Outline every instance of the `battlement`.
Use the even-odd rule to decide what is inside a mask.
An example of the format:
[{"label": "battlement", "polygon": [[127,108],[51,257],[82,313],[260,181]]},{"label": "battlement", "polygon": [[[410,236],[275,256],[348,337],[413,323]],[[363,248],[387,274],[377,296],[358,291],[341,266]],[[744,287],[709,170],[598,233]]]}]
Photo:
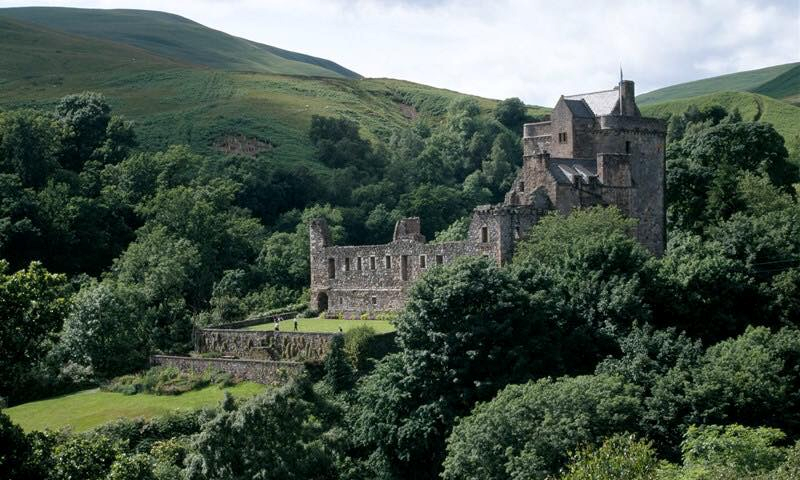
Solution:
[{"label": "battlement", "polygon": [[655,118],[624,116],[606,115],[598,118],[599,122],[598,126],[600,130],[610,130],[629,131],[645,133],[663,134],[666,133],[666,121]]}]

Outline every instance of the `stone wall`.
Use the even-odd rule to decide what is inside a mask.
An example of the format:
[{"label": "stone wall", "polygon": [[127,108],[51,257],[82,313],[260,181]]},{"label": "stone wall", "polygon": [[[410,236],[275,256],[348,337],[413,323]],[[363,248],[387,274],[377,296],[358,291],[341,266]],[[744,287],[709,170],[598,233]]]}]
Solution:
[{"label": "stone wall", "polygon": [[210,369],[216,370],[231,374],[236,378],[264,384],[275,384],[284,383],[286,379],[302,372],[305,367],[301,362],[277,361],[268,361],[241,359],[202,358],[160,355],[156,355],[151,358],[151,366],[165,366],[174,367],[184,372],[194,372],[198,373]]},{"label": "stone wall", "polygon": [[468,240],[433,244],[425,242],[425,238],[419,233],[419,219],[403,219],[395,230],[395,239],[390,243],[379,245],[347,246],[332,246],[323,240],[327,226],[318,223],[311,226],[311,266],[312,276],[311,289],[312,309],[327,311],[329,316],[342,315],[346,318],[358,318],[365,315],[372,319],[382,312],[402,310],[408,290],[415,281],[431,268],[448,263],[459,257],[485,255],[498,261],[504,259],[501,253],[503,233],[498,219],[490,215],[474,213]]},{"label": "stone wall", "polygon": [[194,348],[197,353],[217,353],[247,359],[282,361],[322,361],[328,353],[331,340],[335,334],[237,330],[221,329],[197,329],[194,335]]}]

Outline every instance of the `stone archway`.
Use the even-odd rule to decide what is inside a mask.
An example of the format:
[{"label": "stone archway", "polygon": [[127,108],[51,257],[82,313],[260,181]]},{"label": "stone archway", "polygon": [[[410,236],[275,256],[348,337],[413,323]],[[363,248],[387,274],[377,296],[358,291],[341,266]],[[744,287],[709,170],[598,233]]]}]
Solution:
[{"label": "stone archway", "polygon": [[328,296],[326,292],[320,292],[317,296],[317,307],[319,312],[323,312],[328,310]]}]

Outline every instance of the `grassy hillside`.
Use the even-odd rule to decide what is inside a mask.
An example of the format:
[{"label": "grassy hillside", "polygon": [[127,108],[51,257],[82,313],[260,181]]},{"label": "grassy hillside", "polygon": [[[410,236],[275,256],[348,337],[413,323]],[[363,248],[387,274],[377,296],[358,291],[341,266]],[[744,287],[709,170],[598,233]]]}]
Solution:
[{"label": "grassy hillside", "polygon": [[[171,144],[188,144],[198,151],[213,154],[226,138],[235,137],[261,142],[264,147],[258,157],[278,162],[308,162],[312,151],[307,135],[312,115],[344,116],[358,121],[366,137],[387,139],[396,129],[410,125],[418,115],[436,122],[453,98],[465,96],[459,93],[398,80],[293,76],[215,69],[184,63],[120,43],[64,33],[0,17],[0,48],[5,53],[0,58],[0,109],[27,107],[51,108],[63,95],[89,90],[99,91],[106,95],[115,111],[135,121],[144,148],[159,149]],[[496,101],[477,98],[485,111],[491,111]],[[531,114],[544,113],[546,109],[532,107]],[[323,168],[316,164],[308,164],[313,168]]]},{"label": "grassy hillside", "polygon": [[36,7],[0,9],[1,16],[39,25],[55,30],[119,43],[143,49],[152,53],[184,63],[221,69],[279,74],[359,78],[358,74],[328,60],[288,51],[236,37],[209,28],[177,15],[161,12],[134,10],[112,10]]},{"label": "grassy hillside", "polygon": [[757,120],[773,124],[778,132],[785,138],[789,147],[794,148],[800,134],[800,107],[759,94],[744,92],[723,92],[691,98],[641,106],[642,115],[661,117],[684,112],[692,103],[701,109],[707,106],[717,104],[731,110],[737,107],[745,120]]},{"label": "grassy hillside", "polygon": [[681,99],[729,91],[738,92],[753,92],[779,99],[797,100],[800,95],[800,63],[794,63],[741,72],[670,86],[637,96],[637,102],[641,105],[654,104],[672,100]]},{"label": "grassy hillside", "polygon": [[27,431],[48,429],[57,430],[68,426],[74,431],[84,431],[113,420],[123,417],[131,418],[140,417],[149,418],[178,409],[189,409],[193,410],[203,407],[216,405],[223,399],[224,391],[228,391],[235,397],[241,398],[254,396],[264,391],[265,386],[249,382],[244,382],[231,387],[223,388],[212,386],[174,396],[161,396],[145,394],[127,395],[119,393],[105,392],[95,389],[24,404],[2,410],[14,422]]}]

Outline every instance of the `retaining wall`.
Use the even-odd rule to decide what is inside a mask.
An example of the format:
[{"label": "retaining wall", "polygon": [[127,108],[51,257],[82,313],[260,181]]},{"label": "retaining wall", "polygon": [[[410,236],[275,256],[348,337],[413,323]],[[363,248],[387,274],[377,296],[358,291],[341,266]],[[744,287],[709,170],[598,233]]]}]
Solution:
[{"label": "retaining wall", "polygon": [[151,365],[157,365],[174,367],[185,372],[202,372],[208,369],[216,370],[228,373],[237,378],[264,384],[275,384],[284,383],[287,378],[301,373],[305,367],[301,362],[281,361],[270,361],[243,359],[202,358],[160,355],[151,356]]},{"label": "retaining wall", "polygon": [[328,352],[331,340],[337,334],[235,330],[215,329],[197,329],[194,334],[194,350],[198,353],[206,353],[213,352],[248,359],[280,361],[323,361]]}]

